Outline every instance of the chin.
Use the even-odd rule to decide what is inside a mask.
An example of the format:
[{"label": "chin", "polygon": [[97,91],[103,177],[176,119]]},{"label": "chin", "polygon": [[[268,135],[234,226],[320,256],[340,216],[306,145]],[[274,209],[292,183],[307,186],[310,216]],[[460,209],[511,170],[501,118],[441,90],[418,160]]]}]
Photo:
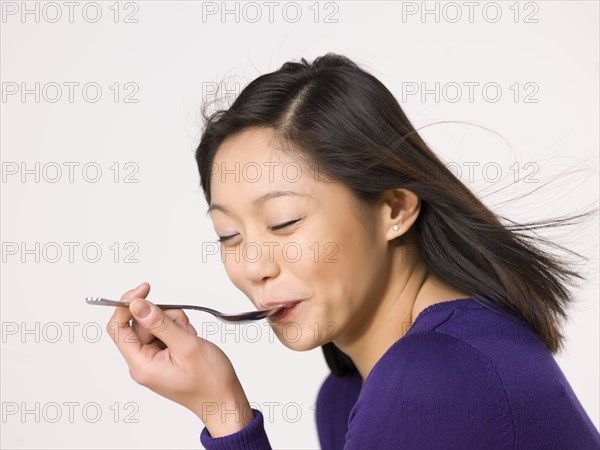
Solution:
[{"label": "chin", "polygon": [[274,332],[280,342],[289,349],[296,351],[307,351],[319,347],[325,343],[317,339],[313,330],[301,328],[298,326],[289,325],[287,326],[277,327]]},{"label": "chin", "polygon": [[316,344],[313,342],[304,343],[300,341],[298,342],[289,342],[282,340],[280,340],[285,346],[291,350],[292,350],[300,352],[308,351],[321,346],[323,344]]}]

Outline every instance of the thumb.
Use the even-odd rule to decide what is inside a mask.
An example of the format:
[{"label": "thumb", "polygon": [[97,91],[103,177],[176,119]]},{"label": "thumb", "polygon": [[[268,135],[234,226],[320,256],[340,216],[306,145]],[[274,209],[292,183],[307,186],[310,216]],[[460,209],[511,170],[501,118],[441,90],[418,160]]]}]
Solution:
[{"label": "thumb", "polygon": [[136,298],[130,302],[129,308],[136,321],[154,336],[161,340],[165,344],[169,347],[180,348],[184,346],[190,336],[188,332],[180,327],[158,307],[152,303],[144,299]]}]

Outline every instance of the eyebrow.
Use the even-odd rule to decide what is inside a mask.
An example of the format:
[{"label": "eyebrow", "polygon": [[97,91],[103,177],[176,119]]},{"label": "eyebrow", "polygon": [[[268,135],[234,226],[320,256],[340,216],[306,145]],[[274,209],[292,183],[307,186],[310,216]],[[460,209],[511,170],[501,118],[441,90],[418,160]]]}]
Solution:
[{"label": "eyebrow", "polygon": [[[289,196],[310,197],[309,195],[289,190],[274,190],[255,198],[252,202],[253,206],[257,206],[261,204],[270,199],[279,197],[284,196]],[[216,210],[220,210],[226,214],[230,214],[229,210],[226,207],[219,204],[212,203],[209,207],[206,213],[208,215],[211,211]]]}]

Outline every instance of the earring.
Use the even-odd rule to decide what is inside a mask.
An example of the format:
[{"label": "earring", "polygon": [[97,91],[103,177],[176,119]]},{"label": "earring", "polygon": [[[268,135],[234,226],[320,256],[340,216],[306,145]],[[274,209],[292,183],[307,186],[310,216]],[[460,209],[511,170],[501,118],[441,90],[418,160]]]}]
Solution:
[{"label": "earring", "polygon": [[399,226],[398,225],[394,225],[393,228],[394,231],[398,231],[399,230]]}]

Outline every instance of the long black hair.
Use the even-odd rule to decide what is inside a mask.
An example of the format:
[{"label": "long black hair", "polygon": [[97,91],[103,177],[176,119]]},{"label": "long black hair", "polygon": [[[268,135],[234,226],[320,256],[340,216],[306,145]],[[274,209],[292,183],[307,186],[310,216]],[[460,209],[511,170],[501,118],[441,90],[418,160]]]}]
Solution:
[{"label": "long black hair", "polygon": [[[419,254],[431,274],[456,289],[468,293],[490,308],[509,311],[525,321],[552,353],[558,352],[564,344],[560,321],[567,318],[567,309],[573,298],[564,284],[583,277],[555,254],[542,250],[538,244],[543,243],[578,256],[582,256],[537,235],[531,236],[528,231],[577,223],[579,219],[596,214],[598,209],[570,217],[519,224],[504,218],[505,224],[468,189],[438,158],[418,134],[389,90],[378,80],[344,56],[328,53],[309,63],[303,58],[298,62],[287,62],[278,70],[258,77],[245,87],[229,108],[206,114],[207,104],[202,112],[206,124],[195,154],[206,201],[211,202],[210,182],[211,168],[216,153],[223,140],[250,127],[270,127],[280,142],[290,144],[297,149],[328,178],[342,183],[352,191],[359,205],[377,201],[385,190],[397,188],[409,189],[421,199],[421,211],[413,227]],[[331,342],[321,346],[331,372],[340,376],[357,370],[351,359]]]}]

